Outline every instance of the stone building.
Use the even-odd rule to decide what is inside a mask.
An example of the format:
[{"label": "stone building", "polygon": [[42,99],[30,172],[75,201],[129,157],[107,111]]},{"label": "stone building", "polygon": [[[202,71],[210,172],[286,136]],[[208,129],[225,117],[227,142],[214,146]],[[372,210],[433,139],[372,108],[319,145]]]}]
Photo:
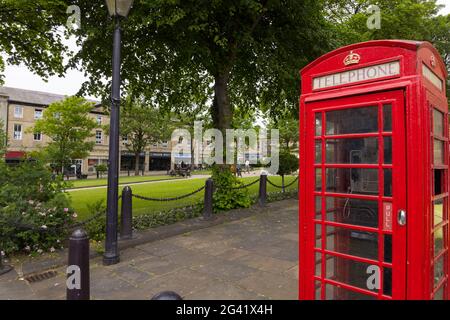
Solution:
[{"label": "stone building", "polygon": [[[30,128],[34,126],[35,121],[41,117],[46,107],[52,103],[63,100],[66,96],[42,92],[0,86],[0,118],[3,123],[3,128],[7,135],[7,140],[8,144],[6,156],[6,162],[18,162],[28,152],[39,149],[50,141],[50,138],[42,134],[34,134],[27,131]],[[107,163],[108,153],[109,138],[102,129],[95,129],[94,135],[95,145],[87,158],[74,160],[73,171],[76,166],[79,173],[86,174],[95,174],[95,166],[98,164]],[[170,166],[171,155],[170,141],[165,141],[153,145],[140,155],[140,170],[148,171],[167,170]],[[135,164],[135,158],[134,154],[130,154],[125,147],[126,138],[123,138],[121,148],[120,167],[122,171],[134,170]],[[100,125],[109,124],[109,117],[102,106],[99,101],[88,100],[95,103],[90,115]]]}]

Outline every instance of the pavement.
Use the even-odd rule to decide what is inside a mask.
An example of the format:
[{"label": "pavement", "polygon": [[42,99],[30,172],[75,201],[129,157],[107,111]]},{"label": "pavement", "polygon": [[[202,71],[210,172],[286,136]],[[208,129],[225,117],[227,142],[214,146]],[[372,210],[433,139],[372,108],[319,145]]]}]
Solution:
[{"label": "pavement", "polygon": [[[147,300],[157,293],[168,290],[177,292],[186,300],[208,299],[223,300],[298,299],[298,207],[297,200],[293,199],[270,203],[264,209],[252,210],[251,214],[237,220],[233,220],[159,240],[133,246],[121,251],[121,262],[112,266],[103,266],[101,257],[97,256],[90,261],[91,299]],[[0,276],[0,299],[65,299],[66,291],[66,281],[65,266],[55,269],[57,275],[49,279],[35,282],[28,282],[15,270]]]}]

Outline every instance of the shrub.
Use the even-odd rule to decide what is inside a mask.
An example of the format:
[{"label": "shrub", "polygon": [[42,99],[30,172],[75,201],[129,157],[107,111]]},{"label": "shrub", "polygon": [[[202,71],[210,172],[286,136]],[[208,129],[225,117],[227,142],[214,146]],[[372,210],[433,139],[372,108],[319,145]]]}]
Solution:
[{"label": "shrub", "polygon": [[203,204],[199,203],[188,207],[178,208],[160,212],[153,212],[133,217],[133,228],[138,230],[142,230],[155,227],[172,224],[177,222],[197,217],[201,215]]},{"label": "shrub", "polygon": [[89,215],[91,220],[85,224],[84,228],[88,235],[91,240],[97,241],[101,241],[105,239],[106,221],[106,204],[104,198],[91,204],[88,204],[87,207],[90,214]]},{"label": "shrub", "polygon": [[214,181],[214,185],[215,191],[213,195],[213,203],[214,211],[228,210],[238,208],[249,208],[252,202],[247,188],[235,189],[236,188],[245,185],[234,176],[227,166],[222,166],[214,165],[213,170],[212,178]]},{"label": "shrub", "polygon": [[50,171],[43,163],[38,160],[31,161],[27,159],[16,166],[10,167],[4,163],[0,163],[0,248],[7,253],[18,251],[33,252],[53,251],[58,248],[62,247],[69,226],[73,223],[75,214],[70,207],[70,202],[63,192],[64,182],[59,179],[54,180]]}]

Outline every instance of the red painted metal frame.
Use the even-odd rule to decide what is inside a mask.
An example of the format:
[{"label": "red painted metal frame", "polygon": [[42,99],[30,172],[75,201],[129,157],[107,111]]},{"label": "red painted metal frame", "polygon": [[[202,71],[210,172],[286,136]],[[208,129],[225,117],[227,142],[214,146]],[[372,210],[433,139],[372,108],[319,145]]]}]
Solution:
[{"label": "red painted metal frame", "polygon": [[[431,299],[440,286],[446,282],[444,297],[448,300],[450,287],[448,283],[449,265],[449,237],[448,208],[450,202],[448,198],[449,188],[448,159],[449,159],[447,102],[445,92],[446,69],[436,50],[427,42],[383,40],[356,44],[336,50],[318,59],[302,70],[302,95],[300,99],[300,161],[299,228],[300,238],[299,299],[315,299],[315,281],[318,280],[381,299],[391,299],[380,292],[376,293],[324,278],[325,263],[320,277],[315,277],[315,252],[320,252],[323,259],[326,254],[393,268],[393,299]],[[383,231],[382,214],[379,206],[379,229],[342,224],[338,222],[324,222],[325,209],[322,210],[322,249],[315,249],[315,226],[318,221],[315,216],[315,196],[321,194],[323,208],[325,200],[325,168],[378,168],[379,186],[379,196],[327,193],[328,196],[377,200],[381,203],[392,200],[394,204],[392,212],[405,208],[408,214],[407,226],[402,228],[393,220],[393,232]],[[378,137],[379,158],[383,157],[383,137],[390,134],[380,131],[375,133],[328,136],[323,131],[321,137],[314,137],[314,111],[322,112],[322,129],[325,130],[325,111],[340,108],[350,108],[376,104],[379,109],[378,117],[380,129],[383,121],[381,106],[386,100],[402,107],[393,109],[393,165],[386,165],[381,163],[368,165],[326,164],[324,142],[327,138],[337,139],[371,137]],[[373,260],[325,250],[326,225],[346,227],[357,230],[393,235],[393,262],[387,263],[382,261],[383,237],[378,237],[379,260]],[[401,70],[399,77],[386,78],[318,90],[313,90],[312,82],[315,77],[346,71],[396,60],[400,61]],[[444,137],[436,137],[445,142],[445,164],[433,167],[433,155],[432,108],[439,109],[444,115]],[[432,285],[432,264],[443,255],[446,257],[444,271],[445,275],[436,288]],[[433,196],[433,169],[443,169],[445,173],[443,195]],[[383,169],[393,169],[393,198],[383,198]],[[444,249],[437,257],[433,255],[433,230],[444,228]],[[438,227],[433,225],[433,200],[444,198],[443,210],[444,220]],[[422,64],[427,66],[445,83],[442,91],[422,75]],[[359,66],[344,67],[342,62],[351,51],[362,56]],[[322,141],[322,164],[314,164],[315,141]],[[315,168],[322,170],[322,192],[315,192]],[[321,298],[326,298],[322,289]],[[431,55],[435,57],[433,66]]]}]

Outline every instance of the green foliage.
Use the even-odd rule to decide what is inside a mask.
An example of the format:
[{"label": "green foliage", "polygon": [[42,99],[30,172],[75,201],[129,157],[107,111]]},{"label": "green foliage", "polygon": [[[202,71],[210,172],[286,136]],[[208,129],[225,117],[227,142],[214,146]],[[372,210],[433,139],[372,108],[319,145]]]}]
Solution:
[{"label": "green foliage", "polygon": [[73,96],[61,101],[53,103],[44,111],[42,119],[37,120],[32,131],[36,133],[39,132],[48,136],[52,139],[44,149],[44,153],[48,158],[49,161],[56,165],[56,168],[60,169],[70,164],[72,159],[82,159],[88,156],[89,152],[93,149],[94,141],[88,140],[94,136],[93,129],[97,127],[97,123],[90,117],[89,113],[93,107],[93,103],[88,102],[82,98]]},{"label": "green foliage", "polygon": [[63,60],[63,55],[67,49],[62,42],[61,30],[56,31],[60,26],[64,25],[68,17],[66,10],[68,5],[68,1],[58,0],[0,0],[0,86],[3,81],[2,72],[4,68],[5,62],[14,65],[24,64],[32,71],[41,77],[46,78],[55,74],[62,76],[64,71]]},{"label": "green foliage", "polygon": [[125,143],[125,147],[136,156],[135,170],[137,176],[139,171],[139,156],[149,145],[165,140],[169,140],[170,136],[170,118],[158,108],[148,103],[143,99],[138,98],[134,99],[129,96],[126,100],[123,109],[121,110],[120,131],[122,137],[127,137],[127,142]]},{"label": "green foliage", "polygon": [[287,150],[282,150],[279,155],[279,169],[277,173],[277,174],[282,176],[290,174],[293,172],[297,171],[299,167],[299,160],[296,156],[292,154]]},{"label": "green foliage", "polygon": [[181,208],[177,208],[165,211],[148,213],[133,217],[133,228],[139,230],[157,227],[159,226],[171,224],[181,221],[194,218],[200,216],[202,212],[203,204],[197,204],[192,206]]},{"label": "green foliage", "polygon": [[[311,0],[299,1],[223,0],[186,0],[182,1],[164,0],[143,0],[135,2],[128,18],[123,24],[124,33],[122,78],[125,89],[144,94],[148,99],[167,109],[178,110],[189,104],[207,104],[214,121],[214,126],[219,129],[230,128],[233,118],[233,110],[238,107],[242,112],[259,108],[274,114],[284,108],[297,109],[299,92],[299,69],[321,54],[329,50],[328,41],[331,35],[323,18],[322,1]],[[83,68],[93,76],[83,86],[83,91],[99,94],[108,95],[110,85],[105,86],[102,81],[110,78],[111,50],[97,50],[110,47],[113,29],[111,21],[105,18],[106,7],[94,6],[90,0],[74,0],[73,4],[80,5],[81,11],[90,13],[83,21],[83,28],[75,33],[83,47],[70,62],[73,67],[82,62]]]},{"label": "green foliage", "polygon": [[108,168],[106,164],[99,164],[95,166],[96,171],[100,173],[104,173],[104,172],[108,171]]},{"label": "green foliage", "polygon": [[212,168],[212,177],[214,184],[215,191],[213,195],[213,203],[214,211],[221,211],[239,208],[248,208],[251,204],[251,200],[247,188],[233,189],[244,185],[238,178],[233,175],[227,166],[221,165],[214,165]]},{"label": "green foliage", "polygon": [[[101,199],[87,205],[88,211],[90,216],[94,218],[85,224],[84,228],[88,235],[90,240],[101,241],[105,239],[106,223],[106,206],[105,199]],[[105,214],[98,214],[101,212],[105,213]]]},{"label": "green foliage", "polygon": [[61,247],[66,235],[66,229],[73,221],[75,214],[70,207],[69,199],[63,194],[64,182],[58,179],[54,180],[48,168],[40,161],[27,160],[13,167],[8,166],[4,163],[0,163],[0,247],[7,253],[16,251],[35,252],[39,253],[46,250],[52,251]]},{"label": "green foliage", "polygon": [[[447,66],[447,68],[450,72],[450,15],[444,16],[438,14],[440,8],[437,4],[435,0],[326,0],[326,6],[329,20],[336,35],[333,45],[337,48],[343,45],[370,40],[383,39],[402,39],[422,41],[429,41],[439,50]],[[367,20],[372,13],[368,11],[371,5],[377,5],[381,11],[381,29],[372,29],[367,28]],[[450,88],[448,88],[447,96],[450,96]]]},{"label": "green foliage", "polygon": [[279,131],[280,147],[284,149],[292,151],[298,149],[299,135],[299,122],[297,112],[294,116],[291,112],[286,112],[288,113],[282,114],[276,118],[271,120],[269,124],[269,129],[278,129]]},{"label": "green foliage", "polygon": [[4,160],[3,159],[6,153],[7,142],[6,138],[8,137],[3,129],[4,124],[3,120],[0,119],[0,162]]}]

